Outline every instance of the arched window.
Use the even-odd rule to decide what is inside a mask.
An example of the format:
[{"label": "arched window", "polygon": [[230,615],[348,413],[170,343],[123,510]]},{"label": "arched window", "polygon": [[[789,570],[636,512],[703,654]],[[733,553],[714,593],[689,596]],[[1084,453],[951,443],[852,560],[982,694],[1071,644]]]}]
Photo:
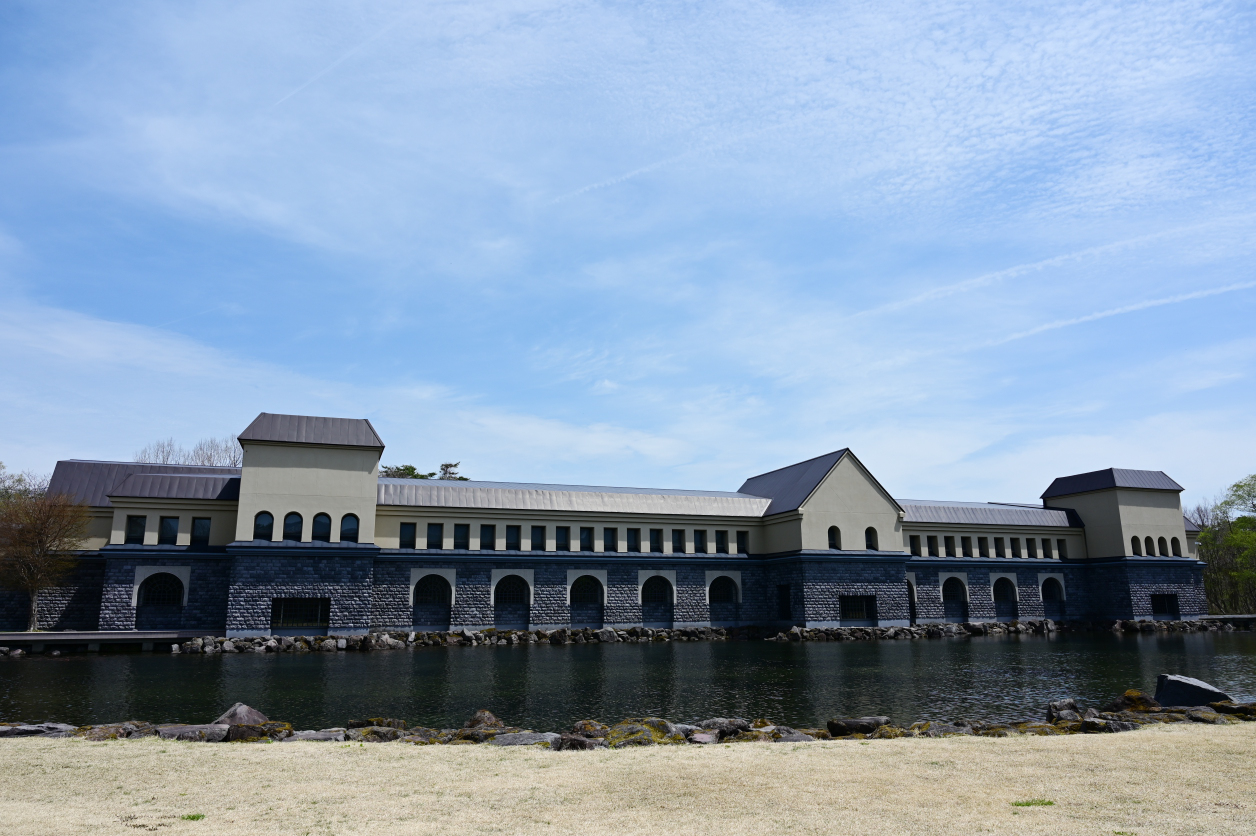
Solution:
[{"label": "arched window", "polygon": [[1145,539],[1146,556],[1154,556],[1156,553],[1153,539],[1148,535]]},{"label": "arched window", "polygon": [[263,511],[258,513],[255,517],[253,537],[254,540],[264,540],[268,541],[273,539],[274,517],[269,512]]},{"label": "arched window", "polygon": [[303,521],[301,514],[294,512],[290,512],[284,517],[283,538],[286,541],[300,541],[302,537]]},{"label": "arched window", "polygon": [[738,603],[738,591],[737,586],[733,579],[727,576],[720,576],[712,580],[709,591],[709,599],[711,604],[727,604]]},{"label": "arched window", "polygon": [[642,588],[642,604],[671,604],[673,600],[672,593],[672,586],[666,577],[654,576],[646,580]]},{"label": "arched window", "polygon": [[326,542],[330,542],[331,532],[331,517],[325,513],[320,513],[313,516],[312,525],[311,538],[313,541]]},{"label": "arched window", "polygon": [[966,586],[959,578],[951,577],[944,582],[942,589],[942,595],[945,619],[949,622],[964,622],[968,620],[968,596]]},{"label": "arched window", "polygon": [[993,598],[996,602],[1003,601],[1016,601],[1016,592],[1014,584],[1007,578],[998,578],[993,587]]},{"label": "arched window", "polygon": [[521,604],[528,605],[530,600],[528,583],[518,575],[508,575],[499,580],[494,590],[494,605],[510,604],[515,605]]},{"label": "arched window", "polygon": [[1135,556],[1141,556],[1142,552],[1140,539],[1136,536],[1131,537],[1131,545],[1132,551]]},{"label": "arched window", "polygon": [[359,534],[359,518],[353,514],[346,514],[342,519],[341,525],[340,538],[340,542],[348,542],[357,543]]},{"label": "arched window", "polygon": [[430,574],[421,578],[416,584],[414,590],[414,605],[430,605],[447,607],[451,605],[452,591],[448,580],[440,575]]},{"label": "arched window", "polygon": [[878,537],[876,529],[873,527],[868,527],[865,531],[865,546],[866,550],[874,551],[878,550]]},{"label": "arched window", "polygon": [[1171,541],[1172,551],[1172,556],[1182,556],[1181,551],[1180,542],[1178,538],[1174,537]]},{"label": "arched window", "polygon": [[1059,601],[1063,600],[1063,590],[1058,580],[1054,578],[1048,578],[1043,582],[1042,589],[1042,597],[1043,601]]},{"label": "arched window", "polygon": [[584,575],[577,578],[573,583],[571,590],[571,605],[601,605],[603,601],[603,588],[599,579],[590,575]]},{"label": "arched window", "polygon": [[841,536],[840,529],[836,526],[831,526],[828,530],[828,548],[834,550],[841,550]]},{"label": "arched window", "polygon": [[1158,552],[1160,556],[1169,556],[1168,544],[1165,538],[1163,536],[1158,538]]},{"label": "arched window", "polygon": [[183,582],[173,574],[162,572],[151,575],[142,582],[139,590],[138,603],[139,607],[183,607]]}]

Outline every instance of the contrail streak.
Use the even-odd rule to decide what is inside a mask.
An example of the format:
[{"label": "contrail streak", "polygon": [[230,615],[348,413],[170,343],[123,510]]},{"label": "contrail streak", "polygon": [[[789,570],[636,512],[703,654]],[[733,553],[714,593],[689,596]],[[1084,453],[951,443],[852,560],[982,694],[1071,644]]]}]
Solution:
[{"label": "contrail streak", "polygon": [[291,91],[271,105],[271,110],[299,93],[348,59],[363,48],[377,39],[408,15],[401,15],[390,22],[374,34],[354,47],[299,86]]}]

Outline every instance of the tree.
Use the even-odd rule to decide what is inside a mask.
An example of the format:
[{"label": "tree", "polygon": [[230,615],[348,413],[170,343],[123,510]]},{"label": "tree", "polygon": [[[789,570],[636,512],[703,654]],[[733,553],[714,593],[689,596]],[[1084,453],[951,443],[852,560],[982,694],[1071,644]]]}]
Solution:
[{"label": "tree", "polygon": [[438,479],[443,480],[448,480],[469,481],[469,478],[458,474],[457,469],[460,465],[460,462],[453,463],[441,463]]},{"label": "tree", "polygon": [[396,466],[381,466],[380,471],[380,475],[387,478],[431,479],[437,476],[436,472],[420,473],[415,466],[407,464]]},{"label": "tree", "polygon": [[199,441],[189,450],[182,447],[172,437],[155,441],[135,452],[134,461],[167,464],[231,467],[239,467],[242,462],[242,451],[235,434],[217,438],[206,438]]},{"label": "tree", "polygon": [[1214,614],[1242,614],[1256,612],[1256,474],[1234,483],[1222,498],[1198,505],[1186,515],[1200,528],[1199,543],[1199,558],[1205,562],[1204,579],[1209,611]]},{"label": "tree", "polygon": [[26,592],[29,599],[28,630],[38,630],[38,601],[41,591],[57,585],[75,568],[76,559],[73,553],[81,548],[86,538],[90,518],[88,508],[68,496],[46,493],[46,480],[37,485],[28,477],[22,490],[11,492],[0,498],[0,584]]}]

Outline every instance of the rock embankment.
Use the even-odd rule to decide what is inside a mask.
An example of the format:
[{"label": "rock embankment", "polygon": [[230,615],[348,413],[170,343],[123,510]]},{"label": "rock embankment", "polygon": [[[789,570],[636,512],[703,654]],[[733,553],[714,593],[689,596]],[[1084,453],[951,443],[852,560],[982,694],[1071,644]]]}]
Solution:
[{"label": "rock embankment", "polygon": [[[1256,703],[1238,703],[1208,684],[1185,677],[1161,675],[1155,697],[1130,689],[1101,709],[1081,706],[1073,699],[1053,701],[1047,707],[1044,720],[1008,723],[956,720],[951,722],[921,721],[905,727],[894,724],[888,716],[831,718],[823,728],[794,728],[765,719],[715,718],[679,724],[659,717],[629,717],[610,726],[595,720],[580,720],[567,732],[541,732],[507,725],[488,710],[479,710],[459,729],[411,727],[403,719],[379,717],[348,721],[345,726],[314,730],[294,730],[290,723],[272,721],[255,709],[238,702],[211,724],[153,724],[135,721],[78,727],[59,723],[0,723],[0,737],[74,737],[97,741],[158,737],[163,739],[196,742],[284,742],[317,741],[371,743],[397,742],[414,745],[461,745],[532,746],[562,751],[661,745],[703,745],[750,742],[804,743],[819,740],[875,740],[919,737],[1053,735],[1127,732],[1146,726],[1169,723],[1228,724],[1256,720]],[[1165,704],[1161,699],[1185,697],[1212,700],[1190,704]]]}]

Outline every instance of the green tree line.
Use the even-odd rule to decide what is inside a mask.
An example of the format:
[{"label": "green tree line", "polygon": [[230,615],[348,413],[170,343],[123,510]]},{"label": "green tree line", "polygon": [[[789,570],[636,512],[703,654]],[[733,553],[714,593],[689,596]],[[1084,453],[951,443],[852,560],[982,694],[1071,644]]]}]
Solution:
[{"label": "green tree line", "polygon": [[1186,514],[1200,529],[1198,557],[1205,562],[1204,579],[1209,611],[1214,614],[1256,614],[1256,473],[1233,484],[1222,497],[1196,506]]}]

